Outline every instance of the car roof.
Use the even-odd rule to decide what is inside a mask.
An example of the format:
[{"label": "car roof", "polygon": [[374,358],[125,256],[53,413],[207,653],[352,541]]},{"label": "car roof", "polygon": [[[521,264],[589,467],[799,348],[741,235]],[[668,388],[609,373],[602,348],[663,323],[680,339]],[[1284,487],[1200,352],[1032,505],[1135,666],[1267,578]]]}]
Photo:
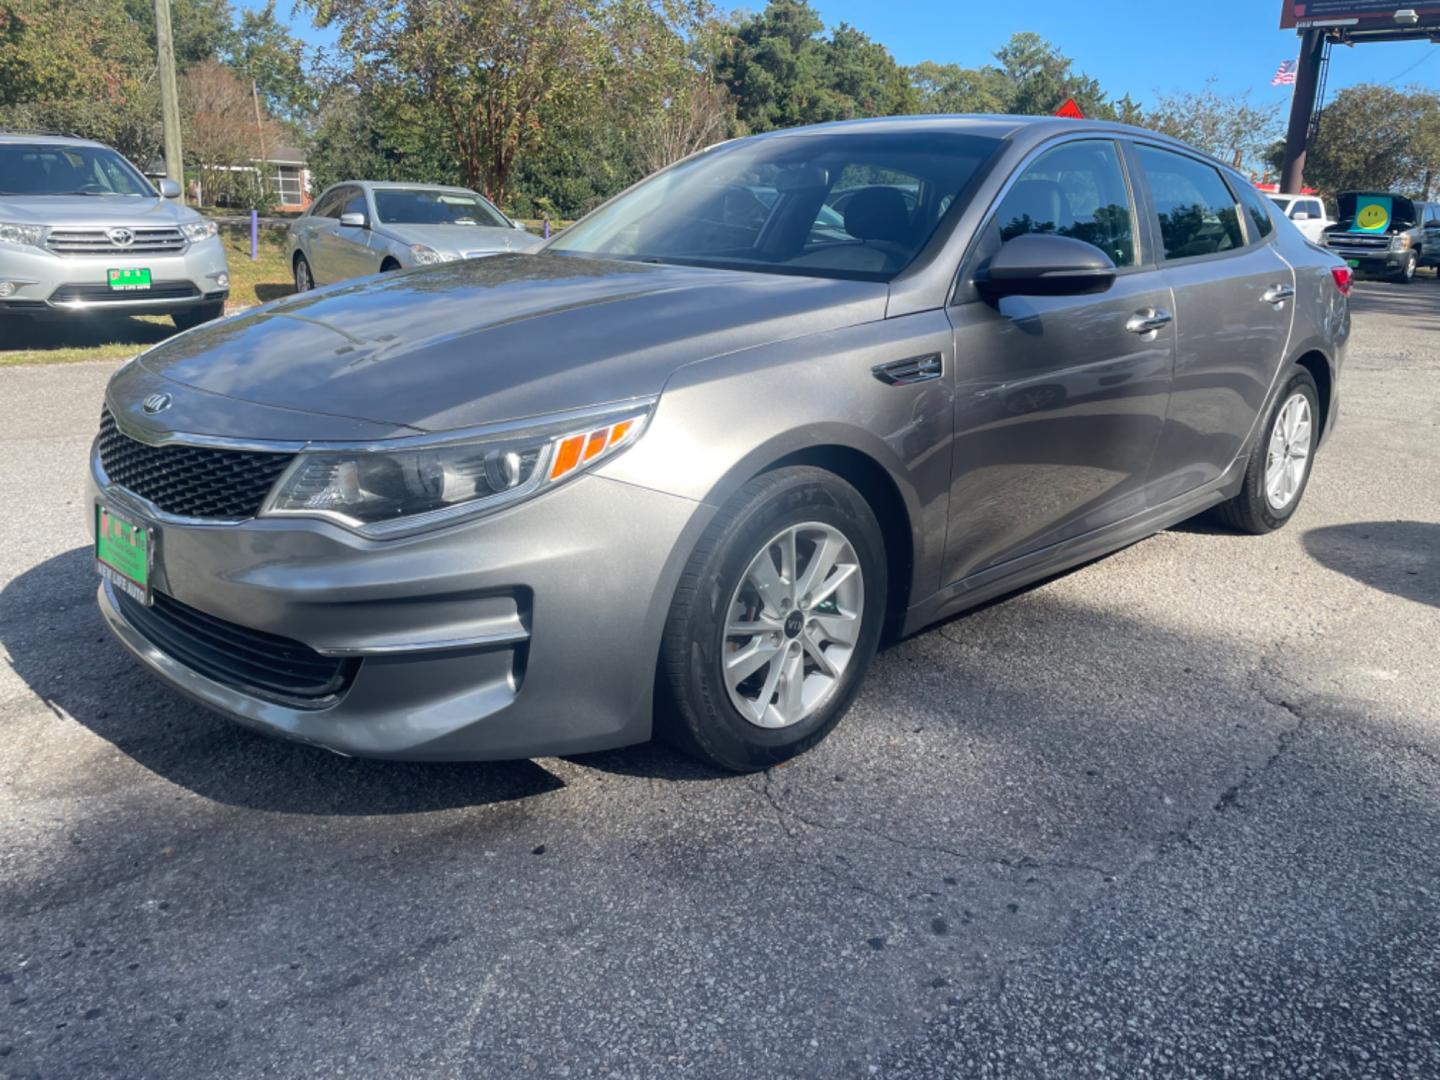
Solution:
[{"label": "car roof", "polygon": [[332,188],[346,185],[357,186],[374,190],[398,189],[409,190],[428,190],[472,194],[478,194],[473,189],[457,186],[418,182],[392,181],[346,180],[331,185]]},{"label": "car roof", "polygon": [[18,144],[31,145],[78,146],[112,149],[99,141],[82,138],[55,134],[0,130],[0,145],[14,145]]}]

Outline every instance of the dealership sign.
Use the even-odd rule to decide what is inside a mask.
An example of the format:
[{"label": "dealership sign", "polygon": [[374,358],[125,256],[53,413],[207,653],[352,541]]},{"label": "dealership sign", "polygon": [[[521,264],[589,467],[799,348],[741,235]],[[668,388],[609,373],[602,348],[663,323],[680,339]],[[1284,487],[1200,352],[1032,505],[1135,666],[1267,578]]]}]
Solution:
[{"label": "dealership sign", "polygon": [[1281,18],[1281,28],[1317,26],[1357,26],[1371,28],[1397,25],[1396,16],[1399,11],[1414,12],[1423,23],[1440,18],[1440,2],[1418,2],[1414,0],[1284,0]]}]

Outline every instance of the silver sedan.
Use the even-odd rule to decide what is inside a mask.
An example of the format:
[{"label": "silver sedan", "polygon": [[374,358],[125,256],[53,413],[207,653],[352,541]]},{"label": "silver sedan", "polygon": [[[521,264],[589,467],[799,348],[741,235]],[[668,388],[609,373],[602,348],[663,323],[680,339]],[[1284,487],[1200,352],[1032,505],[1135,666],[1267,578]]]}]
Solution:
[{"label": "silver sedan", "polygon": [[915,118],[842,123],[741,139],[697,154],[612,200],[532,254],[508,254],[365,279],[268,305],[158,345],[113,376],[91,463],[91,510],[103,616],[118,639],[167,683],[243,723],[351,755],[452,760],[581,753],[662,736],[723,769],[763,769],[812,747],[842,719],[883,636],[910,633],[1212,509],[1234,530],[1263,534],[1291,520],[1339,407],[1352,270],[1310,242],[1241,174],[1172,139],[1122,125],[1030,117]]},{"label": "silver sedan", "polygon": [[534,251],[542,242],[475,191],[447,186],[346,181],[326,189],[305,214],[290,226],[287,247],[297,291],[380,272],[513,251]]}]

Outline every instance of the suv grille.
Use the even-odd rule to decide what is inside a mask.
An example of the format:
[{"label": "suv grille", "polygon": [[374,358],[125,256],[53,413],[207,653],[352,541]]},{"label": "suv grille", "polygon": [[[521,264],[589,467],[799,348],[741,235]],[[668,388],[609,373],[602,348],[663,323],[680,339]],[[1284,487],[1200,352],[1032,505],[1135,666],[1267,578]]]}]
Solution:
[{"label": "suv grille", "polygon": [[294,454],[230,450],[180,445],[151,446],[128,437],[119,430],[108,406],[102,413],[98,443],[99,458],[108,480],[147,500],[165,512],[186,517],[210,519],[241,519],[256,516],[277,478],[293,459]]},{"label": "suv grille", "polygon": [[117,230],[105,228],[78,229],[58,228],[50,230],[45,241],[46,248],[56,255],[99,255],[162,254],[177,253],[185,250],[187,243],[179,229],[172,227],[133,227],[125,230],[134,238],[127,244],[117,244],[109,234]]},{"label": "suv grille", "polygon": [[259,697],[294,705],[319,707],[349,688],[360,661],[322,656],[302,643],[237,625],[190,607],[159,592],[153,593],[154,606],[146,607],[122,591],[112,589],[111,594],[128,623],[164,653],[204,677]]}]

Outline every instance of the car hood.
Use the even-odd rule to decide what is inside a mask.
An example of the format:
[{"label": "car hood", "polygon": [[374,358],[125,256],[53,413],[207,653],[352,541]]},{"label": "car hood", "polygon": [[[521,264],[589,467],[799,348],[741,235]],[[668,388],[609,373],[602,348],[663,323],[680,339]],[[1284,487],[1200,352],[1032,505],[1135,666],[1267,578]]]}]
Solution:
[{"label": "car hood", "polygon": [[[645,264],[549,254],[508,254],[367,278],[282,300],[181,336],[144,353],[137,366],[165,380],[246,402],[439,432],[657,394],[677,367],[782,339],[883,318],[888,290],[883,284]],[[279,437],[252,430],[251,438]]]},{"label": "car hood", "polygon": [[385,233],[406,244],[423,244],[441,253],[461,256],[502,251],[531,251],[543,243],[542,239],[527,232],[511,228],[480,226],[450,225],[386,224],[381,227]]},{"label": "car hood", "polygon": [[84,225],[173,225],[200,220],[200,215],[193,210],[170,200],[132,196],[0,196],[0,220],[14,223],[59,226]]}]

